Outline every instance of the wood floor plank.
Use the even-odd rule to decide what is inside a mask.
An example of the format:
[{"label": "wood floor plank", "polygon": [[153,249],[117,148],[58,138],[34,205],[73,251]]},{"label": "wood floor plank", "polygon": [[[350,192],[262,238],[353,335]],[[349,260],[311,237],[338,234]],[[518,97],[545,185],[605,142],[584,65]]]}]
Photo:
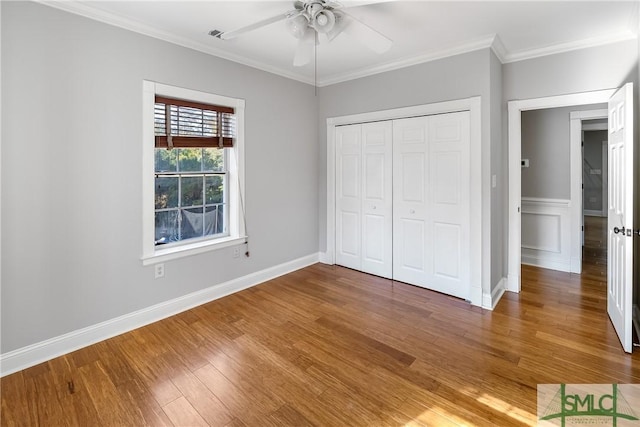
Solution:
[{"label": "wood floor plank", "polygon": [[[179,375],[174,376],[173,382],[186,399],[206,422],[210,425],[214,426],[225,425],[233,420],[233,416],[219,399],[189,370],[185,370]],[[171,419],[175,424],[175,418]]]},{"label": "wood floor plank", "polygon": [[[179,372],[183,366],[173,366],[167,360],[168,349],[163,353],[159,353],[154,350],[145,350],[138,340],[128,340],[121,343],[121,348],[126,359],[130,364],[136,373],[136,377],[140,379],[150,391],[160,406],[162,406],[180,397],[181,393],[179,391],[171,381],[172,376],[175,372]],[[174,361],[178,358],[173,358]]]},{"label": "wood floor plank", "polygon": [[146,425],[162,427],[172,427],[173,424],[157,402],[152,394],[137,377],[133,377],[132,379],[117,386],[118,393],[132,406],[132,410],[136,411],[141,419],[143,419]]},{"label": "wood floor plank", "polygon": [[163,409],[176,427],[209,427],[209,425],[200,415],[187,400],[183,395],[177,399],[163,406]]},{"label": "wood floor plank", "polygon": [[238,418],[245,421],[247,416],[252,416],[265,417],[282,406],[283,402],[274,402],[268,398],[260,391],[249,386],[242,387],[241,385],[237,385],[220,372],[217,368],[209,364],[194,372],[200,381]]},{"label": "wood floor plank", "polygon": [[53,376],[48,373],[33,376],[25,380],[25,384],[27,391],[27,396],[32,406],[32,410],[36,413],[31,416],[36,421],[36,425],[45,425],[49,424],[53,425],[66,426],[75,424],[75,414],[64,410],[63,404],[65,403],[60,401]]},{"label": "wood floor plank", "polygon": [[[145,425],[144,419],[139,416],[139,412],[136,408],[129,405],[123,400],[123,396],[111,381],[100,361],[101,360],[97,360],[86,364],[79,368],[79,371],[87,390],[87,393],[96,409],[97,419],[100,423],[107,426],[120,425]],[[80,424],[88,423],[92,422],[92,420],[81,420]]]},{"label": "wood floor plank", "polygon": [[312,427],[316,425],[310,421],[306,418],[299,412],[295,409],[288,405],[284,405],[276,411],[269,416],[276,425],[289,426],[308,427]]},{"label": "wood floor plank", "polygon": [[32,426],[37,424],[37,412],[31,410],[32,404],[28,395],[24,377],[22,371],[3,378],[0,382],[1,387],[0,394],[1,400],[0,421],[0,425],[5,426],[14,426],[18,427],[27,426]]},{"label": "wood floor plank", "polygon": [[88,391],[83,378],[73,361],[68,355],[48,361],[50,368],[50,376],[55,387],[59,400],[64,408],[72,406],[73,410],[66,410],[65,413],[70,419],[70,425],[75,425],[87,420],[95,420],[95,426],[101,425],[96,409],[92,401],[89,397]]}]

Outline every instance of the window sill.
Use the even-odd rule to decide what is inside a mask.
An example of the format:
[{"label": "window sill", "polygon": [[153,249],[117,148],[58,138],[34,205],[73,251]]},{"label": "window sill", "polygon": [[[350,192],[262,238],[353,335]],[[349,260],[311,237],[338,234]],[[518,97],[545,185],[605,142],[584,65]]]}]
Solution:
[{"label": "window sill", "polygon": [[242,244],[246,242],[246,236],[240,237],[233,236],[218,239],[211,241],[198,242],[174,247],[155,250],[153,254],[142,257],[142,264],[145,266],[198,254],[237,245]]}]

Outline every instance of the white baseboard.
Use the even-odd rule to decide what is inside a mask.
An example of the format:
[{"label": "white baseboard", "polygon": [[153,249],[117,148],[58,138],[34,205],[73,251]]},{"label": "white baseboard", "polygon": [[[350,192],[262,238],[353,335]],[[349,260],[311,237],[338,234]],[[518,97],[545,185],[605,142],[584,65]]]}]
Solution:
[{"label": "white baseboard", "polygon": [[581,253],[574,257],[571,257],[570,264],[570,272],[573,273],[577,274],[581,274],[582,264],[582,253]]},{"label": "white baseboard", "polygon": [[521,260],[522,264],[534,266],[542,268],[560,271],[567,272],[571,272],[571,262],[558,259],[551,259],[533,256],[534,255],[527,255],[523,254]]},{"label": "white baseboard", "polygon": [[118,335],[163,319],[198,306],[256,285],[318,262],[319,254],[315,253],[310,255],[234,279],[229,281],[121,316],[87,327],[74,331],[0,355],[0,377],[10,374]]},{"label": "white baseboard", "polygon": [[489,310],[494,310],[497,304],[503,295],[506,290],[507,283],[507,279],[504,277],[500,279],[500,280],[494,289],[491,294],[487,293],[483,293],[482,302],[482,308]]},{"label": "white baseboard", "polygon": [[334,264],[333,255],[332,253],[327,251],[328,252],[320,252],[319,255],[319,262],[325,264],[332,265]]},{"label": "white baseboard", "polygon": [[483,293],[482,289],[481,284],[476,285],[472,284],[471,286],[470,293],[470,303],[475,306],[482,307],[483,301]]},{"label": "white baseboard", "polygon": [[520,267],[518,267],[518,269],[517,274],[511,274],[513,273],[508,274],[507,279],[507,285],[506,289],[511,292],[519,293],[520,291]]}]

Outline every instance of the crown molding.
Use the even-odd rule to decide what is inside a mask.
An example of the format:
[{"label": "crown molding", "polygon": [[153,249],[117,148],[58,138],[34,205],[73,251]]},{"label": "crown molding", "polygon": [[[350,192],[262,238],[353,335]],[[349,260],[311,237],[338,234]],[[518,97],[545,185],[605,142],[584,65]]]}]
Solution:
[{"label": "crown molding", "polygon": [[495,35],[483,37],[471,42],[461,44],[434,52],[416,56],[407,57],[399,60],[388,62],[384,64],[372,67],[364,67],[354,71],[346,73],[335,74],[326,78],[319,80],[317,86],[321,87],[382,73],[412,66],[441,59],[475,51],[477,50],[489,48],[495,40]]},{"label": "crown molding", "polygon": [[[337,73],[314,82],[313,77],[282,68],[273,66],[205,44],[147,25],[131,19],[102,10],[90,5],[87,1],[73,0],[32,0],[38,3],[161,40],[190,49],[231,61],[286,78],[304,83],[321,87],[382,73],[487,48],[491,48],[502,64],[531,59],[549,55],[636,39],[638,30],[633,28],[636,19],[630,19],[630,25],[624,32],[611,36],[593,38],[516,52],[509,52],[497,34],[478,38],[472,41],[425,54],[408,57],[371,67],[365,67],[345,73]],[[632,13],[632,18],[636,18],[637,14]]]},{"label": "crown molding", "polygon": [[312,78],[277,67],[271,66],[239,55],[235,55],[226,51],[182,37],[176,35],[122,16],[107,12],[86,4],[86,1],[68,0],[33,0],[34,2],[84,17],[141,34],[204,53],[254,68],[304,83],[314,85]]},{"label": "crown molding", "polygon": [[637,35],[627,29],[627,31],[611,36],[589,38],[577,41],[551,45],[545,47],[510,53],[507,53],[504,58],[503,63],[511,63],[551,55],[569,52],[582,49],[595,47],[631,40],[637,39]]},{"label": "crown molding", "polygon": [[491,48],[501,63],[505,64],[505,58],[507,57],[508,53],[500,37],[496,34],[491,44]]}]

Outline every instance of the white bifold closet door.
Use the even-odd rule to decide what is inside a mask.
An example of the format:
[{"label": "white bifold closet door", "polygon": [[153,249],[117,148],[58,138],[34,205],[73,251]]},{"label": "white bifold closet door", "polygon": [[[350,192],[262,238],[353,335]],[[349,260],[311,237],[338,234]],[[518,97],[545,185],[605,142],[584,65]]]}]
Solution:
[{"label": "white bifold closet door", "polygon": [[342,126],[336,128],[336,263],[354,269],[388,278],[392,276],[392,123],[388,121]]},{"label": "white bifold closet door", "polygon": [[459,112],[431,116],[394,120],[393,125],[393,279],[427,288],[468,300],[470,288],[470,112]]}]

